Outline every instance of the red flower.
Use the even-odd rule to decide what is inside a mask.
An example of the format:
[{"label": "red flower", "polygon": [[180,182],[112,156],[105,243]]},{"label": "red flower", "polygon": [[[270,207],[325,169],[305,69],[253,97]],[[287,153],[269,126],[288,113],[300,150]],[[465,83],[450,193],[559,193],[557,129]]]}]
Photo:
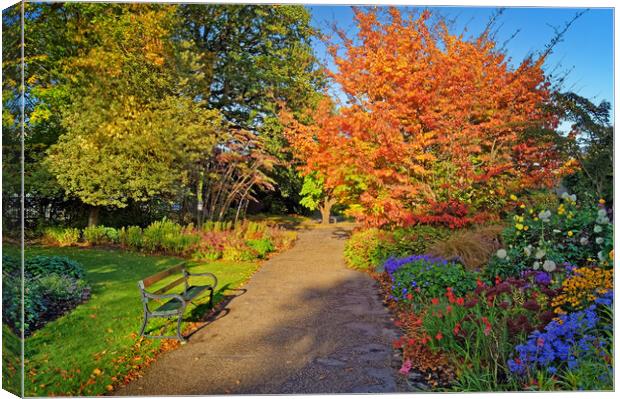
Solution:
[{"label": "red flower", "polygon": [[438,332],[435,337],[439,342],[443,337],[442,333],[440,332]]},{"label": "red flower", "polygon": [[447,305],[446,309],[446,313],[450,313],[452,311],[452,307],[451,305]]},{"label": "red flower", "polygon": [[462,306],[464,305],[464,298],[460,297],[456,299],[456,301],[457,305]]},{"label": "red flower", "polygon": [[394,341],[393,342],[393,347],[396,348],[401,348],[402,344],[400,340],[396,340]]},{"label": "red flower", "polygon": [[431,302],[433,305],[437,305],[439,303],[439,299],[437,298],[433,298],[432,297]]},{"label": "red flower", "polygon": [[496,285],[500,284],[502,280],[501,280],[500,276],[496,276],[495,279],[495,283]]},{"label": "red flower", "polygon": [[459,334],[461,328],[461,324],[459,323],[457,323],[454,328],[453,331],[454,335],[458,335],[458,332]]},{"label": "red flower", "polygon": [[408,300],[412,300],[413,299],[413,295],[410,293],[409,292],[406,296],[406,297]]},{"label": "red flower", "polygon": [[408,345],[412,346],[413,345],[415,344],[415,340],[413,338],[409,338],[408,341]]},{"label": "red flower", "polygon": [[488,336],[491,330],[491,326],[490,322],[489,322],[487,317],[482,317],[482,323],[486,324],[485,325],[484,334]]},{"label": "red flower", "polygon": [[477,287],[483,287],[484,285],[484,284],[480,279],[479,277],[476,282]]}]

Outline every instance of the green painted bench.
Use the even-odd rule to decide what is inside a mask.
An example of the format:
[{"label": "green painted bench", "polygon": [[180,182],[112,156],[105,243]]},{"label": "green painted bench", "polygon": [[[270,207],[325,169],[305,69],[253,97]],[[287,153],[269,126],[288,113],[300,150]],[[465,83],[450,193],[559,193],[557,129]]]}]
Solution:
[{"label": "green painted bench", "polygon": [[[140,335],[148,338],[163,338],[178,339],[183,343],[187,340],[181,335],[181,326],[182,318],[188,304],[200,296],[204,293],[209,292],[209,305],[213,307],[213,298],[214,290],[218,282],[216,276],[211,273],[190,273],[185,262],[148,277],[138,282],[138,286],[141,293],[144,312],[144,320],[140,331]],[[178,317],[177,324],[177,336],[152,335],[145,335],[145,331],[149,319],[154,318],[171,318]],[[178,273],[182,274],[180,277],[153,292],[146,291],[148,288],[162,280]],[[204,276],[211,277],[213,281],[213,285],[190,285],[190,279],[191,277]],[[149,307],[149,302],[153,300],[168,300],[152,311]],[[182,293],[167,293],[172,289],[181,284],[185,285]]]}]

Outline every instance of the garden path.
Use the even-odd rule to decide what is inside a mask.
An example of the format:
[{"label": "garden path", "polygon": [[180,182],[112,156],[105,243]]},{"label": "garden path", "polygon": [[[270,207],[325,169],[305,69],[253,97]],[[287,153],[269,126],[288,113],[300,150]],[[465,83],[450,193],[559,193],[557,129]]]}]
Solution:
[{"label": "garden path", "polygon": [[117,390],[115,395],[199,395],[209,394],[344,393],[396,392],[405,390],[392,365],[394,361],[391,346],[395,333],[389,314],[382,304],[374,281],[366,274],[345,268],[343,257],[344,243],[349,231],[338,226],[301,231],[295,247],[267,261],[246,286],[247,292],[227,304],[228,313],[192,335],[187,344],[174,351],[165,353],[145,371],[142,377]]}]

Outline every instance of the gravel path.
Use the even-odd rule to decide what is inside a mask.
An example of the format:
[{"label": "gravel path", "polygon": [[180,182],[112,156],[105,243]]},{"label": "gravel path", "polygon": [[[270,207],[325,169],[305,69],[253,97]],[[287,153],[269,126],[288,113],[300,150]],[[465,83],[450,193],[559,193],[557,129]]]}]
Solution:
[{"label": "gravel path", "polygon": [[381,303],[375,283],[368,275],[344,268],[343,249],[347,231],[340,227],[302,231],[294,248],[267,261],[246,286],[247,291],[227,304],[228,313],[191,336],[188,343],[178,349],[164,354],[146,370],[143,377],[116,391],[115,395],[196,395],[233,393],[272,394],[299,393],[367,393],[404,391],[401,380],[391,365],[393,358],[391,343],[395,336],[388,312]]}]

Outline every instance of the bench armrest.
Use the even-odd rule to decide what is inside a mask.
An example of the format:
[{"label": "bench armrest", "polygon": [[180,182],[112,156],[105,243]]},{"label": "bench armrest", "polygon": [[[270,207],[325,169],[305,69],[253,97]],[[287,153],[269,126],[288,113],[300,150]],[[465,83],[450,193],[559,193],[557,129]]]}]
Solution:
[{"label": "bench armrest", "polygon": [[218,282],[217,277],[212,273],[207,272],[203,273],[191,273],[188,271],[187,270],[187,275],[188,277],[195,276],[207,276],[212,278],[214,282],[212,286],[212,288],[215,288],[217,286]]}]

